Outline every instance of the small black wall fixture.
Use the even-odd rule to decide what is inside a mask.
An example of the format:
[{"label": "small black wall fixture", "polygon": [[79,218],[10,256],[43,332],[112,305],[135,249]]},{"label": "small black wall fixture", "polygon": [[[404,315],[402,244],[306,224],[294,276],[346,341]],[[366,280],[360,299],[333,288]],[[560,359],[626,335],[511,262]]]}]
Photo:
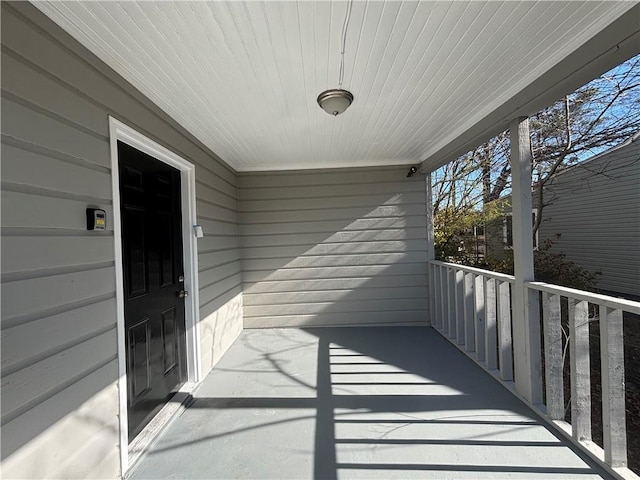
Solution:
[{"label": "small black wall fixture", "polygon": [[105,210],[94,208],[87,208],[86,210],[87,230],[92,231],[96,230],[101,231],[106,230],[106,214]]},{"label": "small black wall fixture", "polygon": [[413,176],[417,171],[417,167],[413,166],[412,166],[409,171],[406,177],[408,178]]}]

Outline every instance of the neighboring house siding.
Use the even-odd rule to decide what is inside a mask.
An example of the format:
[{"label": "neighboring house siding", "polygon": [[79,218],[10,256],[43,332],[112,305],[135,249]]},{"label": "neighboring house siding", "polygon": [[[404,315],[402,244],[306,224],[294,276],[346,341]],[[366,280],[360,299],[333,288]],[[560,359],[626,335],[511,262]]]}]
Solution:
[{"label": "neighboring house siding", "polygon": [[[600,289],[640,297],[640,138],[628,144],[561,172],[545,188],[544,203],[551,203],[543,208],[540,241],[550,238],[554,241],[552,251],[563,252],[568,259],[591,271],[601,271],[596,286]],[[557,233],[562,234],[558,240],[554,239]]]},{"label": "neighboring house siding", "polygon": [[240,218],[242,243],[245,328],[296,326],[403,324],[427,324],[425,183],[423,177],[406,178],[407,167],[394,167],[271,173],[239,174]]},{"label": "neighboring house siding", "polygon": [[[538,243],[542,248],[547,240],[553,241],[550,253],[563,253],[568,261],[572,261],[590,272],[601,271],[596,281],[596,287],[601,290],[624,295],[640,296],[640,138],[631,141],[558,173],[545,187],[541,225],[538,234]],[[497,220],[487,227],[486,243],[488,254],[495,259],[503,260],[510,251],[504,248],[502,220]],[[505,211],[509,211],[510,196],[498,201],[505,203]],[[538,203],[538,196],[534,191],[533,198],[534,208]]]},{"label": "neighboring house siding", "polygon": [[[26,477],[115,477],[120,475],[118,401],[118,377],[113,226],[108,115],[112,115],[196,165],[198,219],[207,235],[198,241],[200,278],[201,338],[204,374],[242,329],[240,254],[237,221],[236,175],[157,108],[28,3],[2,3],[2,441],[2,473],[5,478]],[[89,205],[107,210],[108,232],[86,232],[84,213]]]}]

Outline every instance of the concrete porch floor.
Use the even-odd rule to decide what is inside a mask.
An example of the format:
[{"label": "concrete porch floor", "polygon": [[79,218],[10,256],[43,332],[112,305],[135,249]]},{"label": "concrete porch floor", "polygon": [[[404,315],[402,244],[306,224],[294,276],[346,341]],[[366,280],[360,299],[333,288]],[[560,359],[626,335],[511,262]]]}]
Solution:
[{"label": "concrete porch floor", "polygon": [[246,330],[196,391],[192,404],[162,432],[158,439],[127,477],[134,479],[163,478],[341,479],[346,478],[494,479],[511,478],[543,479],[608,478],[607,474],[549,430],[535,414],[431,328],[418,327],[368,328],[346,328]]}]

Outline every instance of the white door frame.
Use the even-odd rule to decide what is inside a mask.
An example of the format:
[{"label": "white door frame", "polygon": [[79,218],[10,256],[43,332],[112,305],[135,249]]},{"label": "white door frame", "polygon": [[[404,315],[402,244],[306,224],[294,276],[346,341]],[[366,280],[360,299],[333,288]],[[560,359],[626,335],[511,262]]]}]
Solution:
[{"label": "white door frame", "polygon": [[201,381],[201,361],[199,335],[198,265],[196,240],[193,227],[196,223],[196,209],[195,168],[193,164],[182,158],[113,117],[109,116],[113,210],[113,220],[115,256],[117,318],[118,363],[119,375],[118,381],[119,395],[120,439],[121,468],[123,477],[128,468],[128,434],[126,356],[124,302],[124,285],[120,206],[120,196],[117,142],[120,141],[148,154],[158,160],[179,170],[181,175],[181,196],[184,275],[185,279],[184,288],[190,293],[185,302],[185,321],[187,382],[192,385]]}]

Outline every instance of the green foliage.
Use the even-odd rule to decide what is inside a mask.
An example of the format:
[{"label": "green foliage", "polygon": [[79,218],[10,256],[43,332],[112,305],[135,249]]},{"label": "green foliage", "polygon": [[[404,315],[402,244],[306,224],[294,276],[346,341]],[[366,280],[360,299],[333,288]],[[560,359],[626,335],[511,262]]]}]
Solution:
[{"label": "green foliage", "polygon": [[[542,244],[537,251],[534,252],[534,260],[535,280],[544,282],[582,290],[596,292],[595,283],[599,275],[602,275],[600,271],[592,272],[582,267],[576,263],[566,259],[565,253],[552,251],[554,241],[550,239],[546,239]],[[513,275],[514,268],[513,263],[513,253],[512,250],[505,259],[499,260],[489,257],[480,267],[499,272]],[[556,238],[561,237],[557,233]]]},{"label": "green foliage", "polygon": [[498,206],[495,202],[487,206],[484,211],[478,211],[469,206],[454,208],[442,208],[434,213],[434,231],[435,255],[437,259],[445,261],[469,265],[479,263],[478,247],[481,242],[477,233],[483,230],[485,225],[502,216]]},{"label": "green foliage", "polygon": [[473,262],[473,243],[474,237],[473,232],[475,227],[482,224],[482,217],[481,213],[469,208],[460,209],[448,208],[438,210],[434,217],[434,232],[435,254],[437,259],[452,261],[456,260],[458,263]]}]

